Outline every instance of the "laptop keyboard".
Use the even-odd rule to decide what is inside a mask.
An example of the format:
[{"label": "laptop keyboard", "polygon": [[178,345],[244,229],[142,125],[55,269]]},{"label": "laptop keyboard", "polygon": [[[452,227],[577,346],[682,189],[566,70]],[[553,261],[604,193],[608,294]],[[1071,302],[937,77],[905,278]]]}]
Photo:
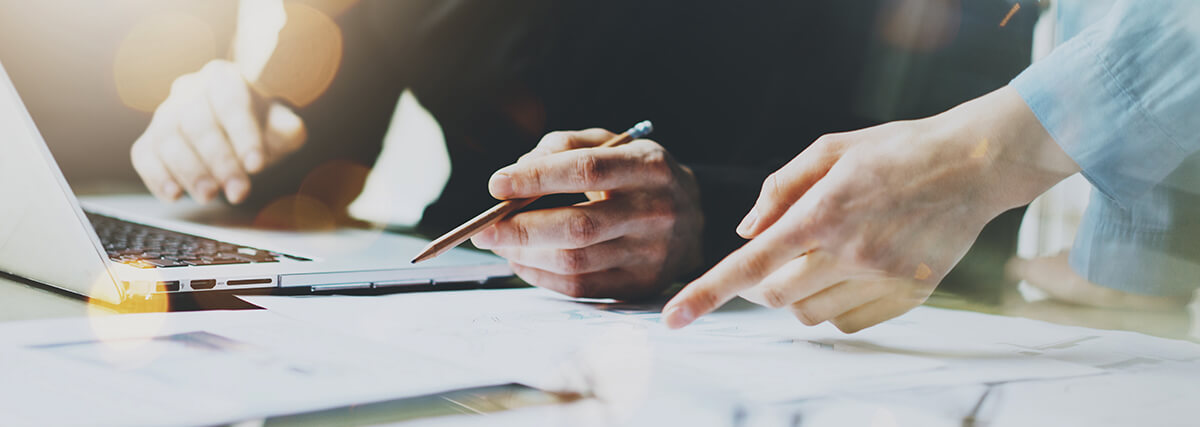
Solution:
[{"label": "laptop keyboard", "polygon": [[99,237],[109,258],[113,261],[144,269],[193,266],[268,263],[278,262],[283,257],[299,261],[312,261],[305,258],[215,240],[130,222],[102,215],[85,212]]}]

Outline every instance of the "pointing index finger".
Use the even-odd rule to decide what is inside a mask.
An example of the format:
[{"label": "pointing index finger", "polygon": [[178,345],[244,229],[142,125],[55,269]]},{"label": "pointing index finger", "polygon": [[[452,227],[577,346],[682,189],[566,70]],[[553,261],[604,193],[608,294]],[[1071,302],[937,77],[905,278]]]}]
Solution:
[{"label": "pointing index finger", "polygon": [[[663,321],[669,328],[676,329],[686,326],[698,318],[715,310],[733,298],[742,291],[756,285],[773,272],[789,261],[817,247],[816,242],[810,239],[795,240],[805,243],[797,245],[785,240],[785,236],[769,232],[753,240],[727,257],[699,278],[685,286],[679,293],[666,304],[663,311]],[[788,241],[796,237],[786,237]],[[794,231],[787,231],[794,235]]]}]

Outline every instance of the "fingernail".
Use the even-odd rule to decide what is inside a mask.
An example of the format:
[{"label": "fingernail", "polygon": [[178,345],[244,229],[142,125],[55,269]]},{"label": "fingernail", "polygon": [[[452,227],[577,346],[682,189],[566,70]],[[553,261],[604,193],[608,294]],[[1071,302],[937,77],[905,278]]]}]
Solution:
[{"label": "fingernail", "polygon": [[243,160],[244,166],[248,172],[253,173],[260,172],[264,165],[262,155],[256,152],[251,152],[246,155]]},{"label": "fingernail", "polygon": [[489,181],[489,191],[494,197],[502,199],[510,196],[515,193],[512,186],[512,178],[507,174],[502,171],[494,174]]},{"label": "fingernail", "polygon": [[176,200],[180,196],[181,190],[179,186],[173,181],[167,181],[162,187],[162,193],[172,201]]},{"label": "fingernail", "polygon": [[680,305],[672,306],[663,311],[662,318],[665,325],[671,329],[679,329],[691,323],[694,319],[693,315],[690,310],[685,307]]},{"label": "fingernail", "polygon": [[249,188],[250,186],[248,181],[241,178],[237,178],[226,182],[225,189],[225,194],[228,201],[233,204],[237,204],[242,202],[248,194]]},{"label": "fingernail", "polygon": [[489,227],[472,237],[471,241],[478,249],[491,249],[491,247],[495,242],[495,231],[493,227]]},{"label": "fingernail", "polygon": [[217,184],[210,179],[204,178],[196,183],[197,196],[200,202],[207,202],[213,198],[218,189]]},{"label": "fingernail", "polygon": [[756,208],[753,208],[746,216],[738,226],[736,230],[737,230],[738,234],[745,236],[750,233],[759,218]]}]

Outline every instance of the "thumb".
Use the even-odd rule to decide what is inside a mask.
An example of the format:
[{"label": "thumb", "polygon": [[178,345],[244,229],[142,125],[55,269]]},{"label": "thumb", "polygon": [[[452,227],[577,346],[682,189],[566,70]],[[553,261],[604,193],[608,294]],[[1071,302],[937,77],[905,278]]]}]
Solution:
[{"label": "thumb", "polygon": [[293,152],[300,148],[307,139],[307,130],[302,118],[295,113],[291,108],[275,100],[268,108],[264,129],[264,139],[268,156],[273,161]]},{"label": "thumb", "polygon": [[833,141],[833,137],[827,136],[818,140],[783,167],[766,178],[757,201],[754,206],[737,228],[737,233],[745,238],[754,238],[775,222],[801,197],[815,184],[826,175],[841,155],[840,144]]}]

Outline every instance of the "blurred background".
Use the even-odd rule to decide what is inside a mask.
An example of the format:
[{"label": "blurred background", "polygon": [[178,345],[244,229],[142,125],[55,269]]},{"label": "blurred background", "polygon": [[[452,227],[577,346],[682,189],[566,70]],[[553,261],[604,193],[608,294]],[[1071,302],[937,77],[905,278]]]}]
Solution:
[{"label": "blurred background", "polygon": [[[174,78],[198,70],[211,59],[232,58],[240,4],[238,0],[0,0],[0,57],[73,188],[80,192],[143,191],[129,160],[129,148],[146,127],[156,106],[167,96]],[[773,22],[789,34],[801,34],[818,50],[837,51],[812,62],[769,43],[732,46],[733,51],[761,52],[768,60],[753,64],[797,69],[842,66],[827,60],[851,62],[856,70],[848,84],[837,86],[845,108],[858,117],[857,125],[928,116],[1004,85],[1030,63],[1034,26],[1041,8],[1037,1],[993,0],[845,0],[821,7],[836,10],[818,32],[788,31],[787,21]],[[319,68],[337,74],[323,84],[304,83],[305,75],[281,80],[306,86],[289,100],[303,110],[315,146],[335,147],[297,155],[302,160],[290,163],[279,194],[298,191],[300,178],[339,157],[356,172],[372,166],[383,142],[383,130],[352,132],[322,125],[319,117],[352,117],[367,115],[392,121],[396,96],[370,97],[350,88],[355,84],[389,86],[385,81],[394,71],[349,75],[347,71],[403,48],[377,36],[400,27],[428,25],[422,18],[389,22],[352,21],[378,10],[429,9],[431,19],[443,19],[437,1],[287,0],[289,18],[339,24],[336,64],[294,67],[290,70]],[[615,14],[645,10],[656,21],[642,22],[640,29],[656,25],[664,35],[686,28],[702,36],[686,35],[699,43],[738,39],[735,32],[754,27],[757,15],[746,13],[746,21],[725,29],[716,24],[725,12],[714,2],[582,2],[581,11],[611,6]],[[946,282],[947,289],[994,290],[1004,263],[1014,252],[1020,213],[1014,211],[996,220],[985,232],[975,249]],[[726,10],[763,9],[777,3],[805,19],[805,1],[724,6]],[[362,176],[341,177],[351,185],[335,186],[339,200],[352,200],[362,186]],[[830,124],[824,129],[797,116],[786,123],[821,132],[848,131],[849,123]],[[434,105],[433,120],[461,121],[461,117],[440,113]],[[624,117],[601,119],[601,126],[613,127],[626,121]],[[369,22],[376,37],[361,36],[360,22]],[[343,150],[343,139],[355,141],[364,149]],[[667,40],[671,37],[645,31],[650,40]],[[797,18],[795,27],[809,25]],[[523,13],[514,5],[510,13]],[[803,82],[820,87],[823,82]]]},{"label": "blurred background", "polygon": [[95,1],[61,0],[34,1],[4,0],[0,5],[0,58],[71,184],[77,187],[104,184],[133,187],[140,184],[129,160],[129,147],[145,128],[155,107],[166,97],[173,79],[198,69],[211,59],[227,56],[236,24],[237,0],[107,0]]}]

